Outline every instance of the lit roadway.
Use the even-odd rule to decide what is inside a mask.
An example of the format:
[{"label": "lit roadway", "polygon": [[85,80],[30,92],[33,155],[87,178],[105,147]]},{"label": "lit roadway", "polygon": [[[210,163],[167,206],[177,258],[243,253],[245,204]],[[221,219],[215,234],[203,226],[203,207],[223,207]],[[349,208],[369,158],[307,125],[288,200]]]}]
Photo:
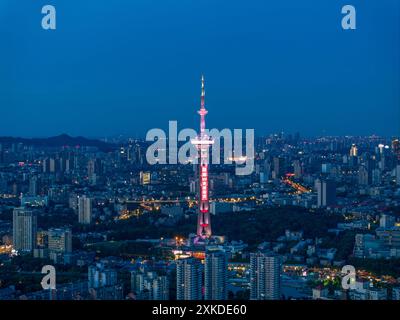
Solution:
[{"label": "lit roadway", "polygon": [[[320,280],[332,280],[335,278],[341,278],[343,275],[340,269],[324,267],[309,267],[290,265],[284,265],[284,271],[290,273],[294,273],[300,275],[305,271],[308,273],[312,272],[318,274]],[[357,274],[357,278],[365,280],[368,280],[377,282],[394,284],[397,283],[396,279],[390,276],[383,276],[379,277],[370,272],[363,270],[356,270]]]},{"label": "lit roadway", "polygon": [[[149,199],[140,199],[128,200],[124,202],[127,204],[138,204],[143,209],[150,211],[155,211],[160,209],[160,205],[165,204],[174,204],[187,203],[190,208],[197,204],[198,202],[197,200],[189,198],[183,199],[157,199],[151,198]],[[230,198],[224,198],[210,199],[211,202],[215,201],[219,202],[232,203],[237,203],[249,201],[255,201],[257,197],[253,196],[248,197]],[[132,211],[127,210],[123,210],[120,215],[115,220],[124,220],[129,219],[132,217],[137,217],[141,215],[140,209],[136,209]]]},{"label": "lit roadway", "polygon": [[4,245],[0,246],[0,254],[7,254],[11,253],[12,249],[12,246],[10,245],[6,246],[8,245]]},{"label": "lit roadway", "polygon": [[297,191],[297,193],[307,193],[311,192],[311,190],[303,186],[302,185],[291,180],[291,176],[292,177],[295,175],[293,174],[287,174],[285,178],[282,179],[283,182],[289,185]]},{"label": "lit roadway", "polygon": [[[161,203],[159,204],[168,203],[197,203],[197,200],[191,199],[155,199],[151,199],[129,200],[128,200],[124,203],[131,204],[156,204]],[[229,202],[234,203],[255,200],[255,197],[246,197],[244,198],[226,198],[210,199],[210,201],[214,201]]]}]

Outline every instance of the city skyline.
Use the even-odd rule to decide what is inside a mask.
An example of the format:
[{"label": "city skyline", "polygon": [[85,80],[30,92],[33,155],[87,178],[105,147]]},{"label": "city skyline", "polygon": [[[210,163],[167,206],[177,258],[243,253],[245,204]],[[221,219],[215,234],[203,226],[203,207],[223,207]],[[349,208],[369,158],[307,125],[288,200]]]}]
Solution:
[{"label": "city skyline", "polygon": [[[146,144],[141,141],[121,141],[112,148],[104,148],[104,144],[83,139],[80,148],[51,145],[52,141],[30,146],[24,143],[0,143],[0,260],[3,264],[0,268],[0,299],[56,300],[242,300],[398,300],[400,296],[397,266],[400,255],[400,141],[394,138],[387,146],[375,137],[301,140],[298,136],[274,135],[255,143],[255,169],[247,176],[235,174],[235,164],[210,165],[207,175],[198,175],[204,167],[201,161],[198,166],[186,164],[149,164],[146,160]],[[207,128],[204,117],[206,113],[203,82],[200,109],[200,129]],[[29,276],[44,266],[49,273],[42,279]],[[203,145],[208,137],[204,133],[191,143]],[[68,277],[57,277],[58,271],[67,272]],[[210,217],[214,226],[211,234]],[[385,289],[376,284],[385,283]]]},{"label": "city skyline", "polygon": [[[118,133],[111,135],[101,136],[103,135],[73,135],[66,132],[61,131],[52,135],[42,135],[34,136],[26,135],[28,136],[20,135],[0,135],[0,138],[7,139],[12,139],[35,140],[59,138],[76,139],[80,138],[92,140],[96,140],[108,142],[116,139],[121,141],[125,141],[131,139],[141,140],[145,141],[146,137],[146,133],[141,135],[137,134],[128,134]],[[299,135],[303,139],[335,138],[372,138],[374,137],[384,139],[389,139],[400,137],[400,134],[388,135],[378,135],[373,133],[362,135],[340,135],[338,134],[304,135],[300,131],[290,132],[283,130],[279,131],[274,131],[262,133],[255,132],[255,138],[267,138],[273,136],[277,136],[281,135],[286,136],[292,136]],[[168,127],[165,128],[165,132],[168,133]],[[208,130],[215,129],[221,131],[221,130],[217,128],[213,128]],[[168,139],[168,134],[166,138]],[[182,128],[178,128],[178,130]]]},{"label": "city skyline", "polygon": [[1,0],[0,8],[0,148],[0,301],[130,301],[139,315],[143,306],[148,314],[187,317],[191,315],[251,315],[264,300],[282,301],[342,301],[346,306],[357,300],[400,301],[400,0],[342,1],[292,0],[274,1],[254,0],[250,2],[205,0],[194,2],[170,0],[69,1],[55,0],[48,2]]}]

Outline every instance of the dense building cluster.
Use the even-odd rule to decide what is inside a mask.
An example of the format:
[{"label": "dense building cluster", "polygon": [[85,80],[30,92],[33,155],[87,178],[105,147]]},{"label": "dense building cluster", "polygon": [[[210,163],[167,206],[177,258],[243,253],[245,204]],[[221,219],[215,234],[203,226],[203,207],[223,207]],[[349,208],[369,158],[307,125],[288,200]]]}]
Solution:
[{"label": "dense building cluster", "polygon": [[[67,136],[35,141],[0,140],[0,299],[80,299],[199,300],[254,299],[399,299],[399,274],[385,269],[381,272],[370,265],[391,261],[395,263],[400,257],[400,143],[398,139],[377,137],[330,137],[308,138],[280,133],[256,138],[254,168],[252,175],[240,176],[235,174],[236,163],[211,165],[208,173],[209,211],[216,223],[213,227],[213,236],[200,244],[195,242],[199,186],[199,167],[191,164],[149,165],[146,160],[147,142],[140,139],[110,138],[105,141],[79,139],[79,143]],[[279,209],[308,215],[301,223],[288,225],[281,221],[282,230],[273,238],[268,233],[258,243],[227,230],[218,219],[239,219],[246,216],[246,222],[252,223],[251,213],[274,212]],[[57,272],[57,289],[48,291],[40,287],[40,269],[45,264],[55,265]],[[340,288],[341,266],[358,262],[356,286],[348,291]],[[317,218],[334,220],[334,225],[319,230],[303,226]]]}]

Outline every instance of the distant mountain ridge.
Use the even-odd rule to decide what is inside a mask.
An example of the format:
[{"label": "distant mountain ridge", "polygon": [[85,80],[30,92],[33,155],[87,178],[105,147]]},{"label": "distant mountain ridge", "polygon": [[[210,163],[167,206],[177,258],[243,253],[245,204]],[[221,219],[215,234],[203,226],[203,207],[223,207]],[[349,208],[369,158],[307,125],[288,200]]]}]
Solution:
[{"label": "distant mountain ridge", "polygon": [[31,138],[9,137],[0,137],[0,143],[10,144],[17,143],[22,143],[26,145],[40,146],[45,147],[60,147],[65,146],[74,147],[79,146],[96,147],[100,150],[106,152],[113,151],[116,147],[116,145],[104,142],[99,140],[93,139],[88,139],[84,137],[80,136],[76,137],[72,137],[66,134],[62,134],[57,136],[45,138]]}]

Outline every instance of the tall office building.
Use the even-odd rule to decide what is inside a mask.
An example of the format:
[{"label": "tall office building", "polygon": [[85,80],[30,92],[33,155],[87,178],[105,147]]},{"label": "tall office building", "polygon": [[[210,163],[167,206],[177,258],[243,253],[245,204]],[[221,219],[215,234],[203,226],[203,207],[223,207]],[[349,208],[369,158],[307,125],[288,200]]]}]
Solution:
[{"label": "tall office building", "polygon": [[392,142],[392,150],[393,152],[396,156],[399,161],[400,159],[400,140],[398,139],[393,139]]},{"label": "tall office building", "polygon": [[39,191],[39,181],[37,176],[32,176],[29,181],[29,195],[32,196],[37,196],[37,195]]},{"label": "tall office building", "polygon": [[187,258],[185,259],[181,259],[176,261],[177,273],[177,300],[202,300],[202,284],[203,266],[199,260],[194,258]]},{"label": "tall office building", "polygon": [[354,144],[353,143],[350,149],[350,152],[349,153],[350,157],[357,157],[358,155],[358,149],[356,145]]},{"label": "tall office building", "polygon": [[78,219],[79,223],[84,224],[90,224],[92,220],[92,199],[88,197],[84,196],[80,196],[78,200]]},{"label": "tall office building", "polygon": [[365,185],[363,186],[369,185],[372,181],[372,176],[371,172],[366,166],[362,165],[359,167],[358,176],[358,184],[361,185]]},{"label": "tall office building", "polygon": [[88,177],[92,176],[92,175],[96,174],[97,170],[96,172],[96,160],[94,159],[90,159],[88,162],[87,167]]},{"label": "tall office building", "polygon": [[49,158],[46,158],[42,160],[42,172],[44,173],[48,173],[49,171]]},{"label": "tall office building", "polygon": [[90,184],[92,185],[96,185],[97,179],[96,161],[97,160],[91,159],[88,162],[87,166],[88,178]]},{"label": "tall office building", "polygon": [[302,176],[303,170],[300,160],[294,160],[293,163],[294,174],[295,178],[300,178]]},{"label": "tall office building", "polygon": [[42,160],[42,169],[43,173],[55,173],[59,171],[60,167],[60,163],[59,159],[51,158],[47,158]]},{"label": "tall office building", "polygon": [[146,185],[151,184],[151,174],[150,172],[146,172],[140,171],[140,184],[142,185]]},{"label": "tall office building", "polygon": [[205,263],[205,300],[227,300],[227,257],[225,251],[221,250],[209,250],[206,252]]},{"label": "tall office building", "polygon": [[262,183],[266,183],[271,177],[271,168],[272,166],[268,158],[267,160],[265,160],[262,167],[262,171],[260,173],[260,179],[261,181],[261,176],[263,177],[262,182]]},{"label": "tall office building", "polygon": [[276,179],[280,179],[284,176],[285,172],[285,159],[281,157],[274,157],[273,160],[273,178]]},{"label": "tall office building", "polygon": [[359,163],[358,158],[358,149],[356,145],[354,144],[353,144],[350,149],[349,154],[348,163],[350,167],[356,167],[358,164]]},{"label": "tall office building", "polygon": [[371,173],[372,177],[371,182],[375,185],[380,185],[382,181],[382,173],[381,169],[377,168],[374,168]]},{"label": "tall office building", "polygon": [[74,209],[72,210],[76,213],[78,213],[79,197],[74,193],[70,193],[68,200],[69,208]]},{"label": "tall office building", "polygon": [[72,234],[70,229],[65,228],[52,228],[47,231],[48,240],[48,249],[51,251],[61,253],[68,253],[72,252]]},{"label": "tall office building", "polygon": [[394,225],[395,227],[396,220],[397,219],[393,216],[385,214],[382,214],[380,218],[380,228],[388,229],[393,227]]},{"label": "tall office building", "polygon": [[37,222],[37,215],[32,209],[22,208],[15,208],[13,212],[13,246],[15,250],[22,252],[31,252],[35,248],[36,244]]},{"label": "tall office building", "polygon": [[279,256],[271,252],[259,252],[255,253],[251,253],[250,258],[250,300],[279,300],[281,297],[281,282],[280,278],[281,272],[281,260]]},{"label": "tall office building", "polygon": [[334,205],[336,202],[336,185],[334,181],[328,179],[326,180],[322,180],[318,179],[315,181],[315,185],[317,192],[317,206],[320,207],[325,207]]},{"label": "tall office building", "polygon": [[49,164],[50,168],[50,172],[53,173],[55,173],[58,169],[58,161],[56,159],[52,158],[50,158],[50,162]]}]

